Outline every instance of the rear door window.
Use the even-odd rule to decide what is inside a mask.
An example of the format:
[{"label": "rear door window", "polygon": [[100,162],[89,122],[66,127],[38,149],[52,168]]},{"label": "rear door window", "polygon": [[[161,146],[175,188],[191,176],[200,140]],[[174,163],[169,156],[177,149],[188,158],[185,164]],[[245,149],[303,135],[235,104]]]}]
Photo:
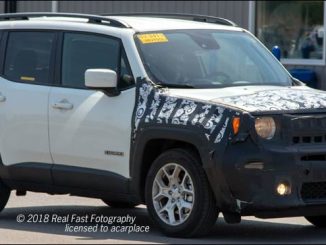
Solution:
[{"label": "rear door window", "polygon": [[7,79],[19,82],[39,84],[48,84],[51,82],[50,73],[50,66],[52,54],[54,51],[54,45],[55,33],[49,32],[42,32],[20,31],[18,32],[10,32],[8,36],[4,74]]}]

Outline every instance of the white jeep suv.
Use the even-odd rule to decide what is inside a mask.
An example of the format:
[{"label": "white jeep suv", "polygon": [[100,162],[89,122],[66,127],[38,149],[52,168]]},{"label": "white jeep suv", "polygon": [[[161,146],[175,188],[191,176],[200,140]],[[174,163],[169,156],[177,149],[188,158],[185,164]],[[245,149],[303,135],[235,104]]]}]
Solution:
[{"label": "white jeep suv", "polygon": [[242,216],[249,215],[265,218],[271,217],[304,216],[314,225],[324,228],[326,223],[326,92],[311,89],[292,77],[269,51],[249,32],[224,19],[211,17],[174,14],[154,17],[150,14],[108,16],[56,13],[20,13],[0,16],[0,209],[4,209],[12,189],[20,196],[29,191],[74,195],[99,198],[112,207],[131,207],[144,202],[154,221],[167,235],[189,237],[206,233],[216,220],[220,211],[228,223],[239,223]]}]

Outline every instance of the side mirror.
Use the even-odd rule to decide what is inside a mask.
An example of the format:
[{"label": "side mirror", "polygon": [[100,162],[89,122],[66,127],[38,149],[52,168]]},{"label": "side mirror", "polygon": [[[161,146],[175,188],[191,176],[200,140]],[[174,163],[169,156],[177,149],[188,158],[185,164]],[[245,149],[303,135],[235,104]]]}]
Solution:
[{"label": "side mirror", "polygon": [[85,73],[85,83],[86,87],[95,88],[110,88],[112,89],[117,87],[117,74],[115,71],[108,69],[87,69]]},{"label": "side mirror", "polygon": [[272,51],[271,51],[274,56],[280,61],[281,57],[281,48],[280,50],[279,46],[273,46]]}]

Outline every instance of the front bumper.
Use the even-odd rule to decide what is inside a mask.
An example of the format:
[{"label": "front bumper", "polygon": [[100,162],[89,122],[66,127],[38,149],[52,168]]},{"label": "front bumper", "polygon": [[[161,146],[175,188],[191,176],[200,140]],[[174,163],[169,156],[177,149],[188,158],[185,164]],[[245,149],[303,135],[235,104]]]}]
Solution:
[{"label": "front bumper", "polygon": [[[326,143],[322,142],[305,144],[290,144],[287,142],[258,142],[249,136],[245,141],[227,145],[222,158],[216,156],[214,160],[218,171],[222,172],[226,182],[226,186],[222,192],[229,194],[224,196],[227,200],[220,205],[221,211],[232,212],[237,212],[243,215],[252,215],[263,218],[318,215],[326,215]],[[281,183],[286,183],[290,185],[292,193],[282,196],[277,193],[277,186]],[[217,185],[219,181],[214,181]]]}]

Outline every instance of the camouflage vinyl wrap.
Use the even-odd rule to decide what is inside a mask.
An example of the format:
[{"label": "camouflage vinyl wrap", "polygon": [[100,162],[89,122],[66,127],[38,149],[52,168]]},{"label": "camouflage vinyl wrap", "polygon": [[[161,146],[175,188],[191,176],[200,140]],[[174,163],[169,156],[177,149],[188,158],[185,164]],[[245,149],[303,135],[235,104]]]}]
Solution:
[{"label": "camouflage vinyl wrap", "polygon": [[230,127],[232,119],[234,115],[239,115],[239,113],[219,105],[196,101],[187,98],[168,96],[168,89],[160,88],[145,80],[142,80],[137,82],[136,101],[136,105],[134,113],[133,139],[137,138],[137,133],[143,128],[154,125],[155,126],[160,125],[168,127],[179,127],[194,130],[205,137],[209,143],[218,144],[226,137]]}]

